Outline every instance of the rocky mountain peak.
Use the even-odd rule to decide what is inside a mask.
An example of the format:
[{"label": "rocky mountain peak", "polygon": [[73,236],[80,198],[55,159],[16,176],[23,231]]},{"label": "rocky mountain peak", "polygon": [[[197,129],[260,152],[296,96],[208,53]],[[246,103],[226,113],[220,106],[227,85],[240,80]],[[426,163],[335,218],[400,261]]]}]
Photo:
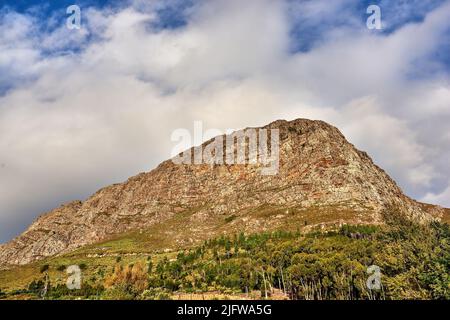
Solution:
[{"label": "rocky mountain peak", "polygon": [[[358,224],[381,223],[380,213],[386,208],[394,206],[414,219],[429,220],[441,216],[443,208],[421,204],[405,196],[393,180],[371,160],[369,156],[349,143],[338,129],[322,121],[298,119],[293,121],[277,120],[261,128],[250,128],[258,133],[275,129],[269,136],[278,135],[279,145],[276,174],[261,174],[265,166],[260,163],[249,163],[250,155],[248,148],[245,154],[246,163],[227,164],[225,151],[221,157],[224,163],[174,163],[173,159],[165,161],[152,171],[135,176],[122,183],[109,186],[98,191],[85,201],[74,201],[41,216],[21,235],[0,248],[0,265],[26,264],[45,257],[68,252],[82,246],[104,240],[125,232],[136,230],[148,230],[155,238],[155,250],[162,243],[168,247],[184,246],[222,234],[244,231],[248,233],[281,229],[300,229],[327,228],[347,223]],[[199,146],[191,149],[192,155],[211,146],[218,140],[212,139]],[[232,140],[235,149],[250,147],[249,139]],[[270,145],[268,140],[268,150],[275,151],[274,146]],[[214,149],[216,154],[223,148]]]}]

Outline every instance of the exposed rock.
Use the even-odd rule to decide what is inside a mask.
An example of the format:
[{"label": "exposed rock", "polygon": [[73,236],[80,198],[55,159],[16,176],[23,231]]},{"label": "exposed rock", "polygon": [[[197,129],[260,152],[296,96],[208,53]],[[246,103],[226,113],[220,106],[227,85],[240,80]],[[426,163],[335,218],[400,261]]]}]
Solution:
[{"label": "exposed rock", "polygon": [[[261,231],[277,227],[292,214],[299,214],[311,207],[335,207],[348,209],[358,213],[358,218],[332,217],[320,224],[323,228],[332,223],[340,225],[347,223],[380,223],[380,212],[385,208],[393,205],[411,217],[423,221],[442,217],[445,209],[419,203],[405,196],[397,185],[383,170],[376,166],[365,152],[358,151],[336,128],[324,122],[300,119],[292,121],[276,121],[263,128],[280,130],[280,159],[279,174],[270,176],[261,174],[261,165],[176,165],[169,159],[150,172],[140,174],[123,183],[109,186],[100,190],[84,202],[77,201],[69,203],[41,216],[20,236],[0,247],[0,265],[26,264],[45,257],[67,252],[130,230],[140,230],[159,224],[178,215],[186,215],[190,217],[184,227],[189,229],[194,236],[196,232],[202,232],[204,237],[217,236],[215,229],[200,228],[212,217],[223,216],[233,228],[249,231]],[[272,215],[256,218],[249,213],[265,206],[281,207],[285,209]],[[165,230],[174,235],[173,242],[191,243],[195,237],[183,239],[176,239],[177,230]],[[310,228],[306,217],[303,227]],[[204,143],[203,147],[212,144],[211,140]]]}]

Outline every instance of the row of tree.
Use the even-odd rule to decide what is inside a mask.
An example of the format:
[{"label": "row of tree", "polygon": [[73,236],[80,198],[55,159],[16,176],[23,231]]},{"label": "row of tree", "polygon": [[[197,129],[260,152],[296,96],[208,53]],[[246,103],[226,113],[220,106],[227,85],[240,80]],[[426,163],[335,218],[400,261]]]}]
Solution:
[{"label": "row of tree", "polygon": [[[344,226],[336,232],[302,234],[298,232],[281,232],[246,235],[242,233],[229,237],[225,236],[207,241],[195,248],[179,252],[176,259],[154,257],[126,266],[118,259],[114,269],[106,272],[103,268],[92,283],[85,283],[81,292],[76,293],[66,290],[63,285],[48,288],[49,297],[80,295],[91,298],[148,299],[169,298],[175,292],[203,293],[207,292],[248,293],[259,291],[262,298],[269,298],[274,291],[281,292],[289,299],[450,299],[450,236],[449,225],[433,222],[429,224],[416,223],[395,212],[384,214],[385,226]],[[379,269],[381,286],[376,289],[368,287],[368,267],[374,265]],[[39,292],[43,285],[42,281],[30,284],[29,292]]]}]

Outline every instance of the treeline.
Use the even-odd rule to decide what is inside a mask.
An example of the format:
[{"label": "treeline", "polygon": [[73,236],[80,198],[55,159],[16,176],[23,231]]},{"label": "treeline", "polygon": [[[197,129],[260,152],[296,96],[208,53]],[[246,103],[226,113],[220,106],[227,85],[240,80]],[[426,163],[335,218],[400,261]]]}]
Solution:
[{"label": "treeline", "polygon": [[[247,294],[258,291],[261,298],[270,298],[273,292],[281,292],[287,299],[450,299],[450,234],[449,225],[440,223],[420,224],[411,221],[397,213],[385,215],[386,224],[382,226],[345,226],[335,232],[302,234],[298,232],[281,232],[246,235],[242,233],[229,237],[225,236],[207,241],[193,249],[179,252],[175,259],[149,259],[130,265],[122,265],[119,258],[114,269],[97,277],[96,282],[90,284],[84,283],[82,291],[75,293],[61,285],[48,289],[48,298],[76,295],[91,298],[134,299],[169,299],[174,292],[196,293],[219,292],[230,294]],[[367,282],[369,275],[366,270],[373,265],[378,266],[381,273],[381,287],[369,289]],[[43,282],[30,286],[29,290],[37,293],[42,291]]]},{"label": "treeline", "polygon": [[[175,261],[162,260],[155,267],[149,265],[149,286],[155,288],[164,288],[171,291],[200,292],[217,290],[239,292],[261,291],[261,297],[269,297],[274,288],[279,289],[292,299],[450,299],[450,234],[448,225],[434,222],[427,225],[421,225],[405,218],[399,213],[390,214],[385,213],[386,226],[381,227],[369,226],[345,226],[336,232],[304,234],[283,232],[258,234],[247,236],[243,234],[208,241],[194,250],[179,253]],[[381,272],[381,286],[379,290],[369,289],[367,285],[368,276],[367,268],[372,265],[378,266]]]}]

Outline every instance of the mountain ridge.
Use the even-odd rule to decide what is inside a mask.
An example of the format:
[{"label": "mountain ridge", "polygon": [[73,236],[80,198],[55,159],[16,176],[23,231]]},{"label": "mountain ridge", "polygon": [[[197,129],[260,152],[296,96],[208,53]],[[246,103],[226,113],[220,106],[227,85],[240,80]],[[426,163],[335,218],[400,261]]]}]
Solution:
[{"label": "mountain ridge", "polygon": [[[72,201],[38,217],[26,231],[8,243],[0,245],[0,265],[18,265],[30,263],[50,256],[69,252],[83,246],[102,241],[122,233],[150,228],[155,229],[155,237],[164,238],[166,244],[187,244],[206,239],[221,233],[236,231],[253,232],[295,227],[307,230],[315,226],[323,227],[348,223],[361,224],[381,224],[380,212],[392,205],[412,218],[423,221],[442,218],[447,209],[420,203],[406,196],[391,177],[371,160],[368,154],[355,148],[337,128],[319,120],[296,119],[291,121],[277,120],[263,127],[242,129],[278,129],[280,137],[279,173],[273,176],[260,175],[261,165],[246,165],[175,164],[172,159],[164,161],[151,171],[131,177],[127,181],[102,188],[84,201]],[[199,146],[188,149],[194,152],[215,142],[212,138]],[[246,141],[237,141],[235,147],[246,147]]]}]

